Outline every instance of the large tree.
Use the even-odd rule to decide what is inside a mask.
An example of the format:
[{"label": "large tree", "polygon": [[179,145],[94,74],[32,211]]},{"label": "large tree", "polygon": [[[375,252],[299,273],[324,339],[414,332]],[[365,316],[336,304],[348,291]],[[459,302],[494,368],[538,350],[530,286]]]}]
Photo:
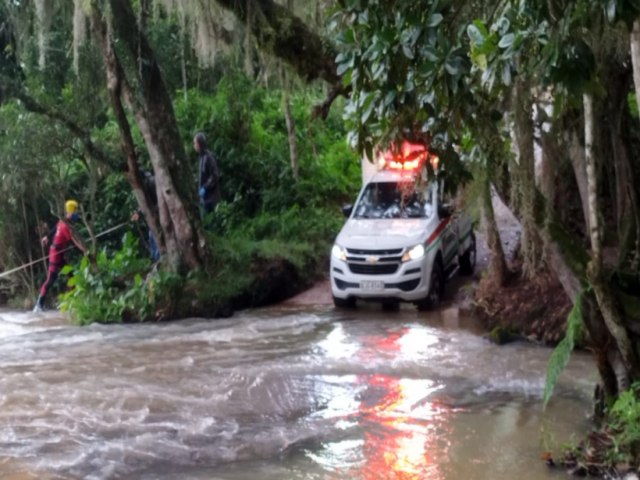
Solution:
[{"label": "large tree", "polygon": [[[150,227],[158,240],[172,270],[202,266],[207,249],[196,208],[196,202],[187,156],[176,123],[171,94],[146,29],[152,4],[148,1],[136,3],[129,0],[74,2],[74,10],[61,8],[48,0],[39,0],[35,4],[35,12],[31,12],[27,3],[2,2],[8,20],[2,24],[31,28],[38,32],[38,68],[46,69],[52,15],[69,22],[73,19],[74,68],[82,68],[77,58],[79,46],[94,41],[103,59],[106,89],[120,131],[124,160],[115,159],[93,142],[88,129],[56,106],[44,104],[28,92],[25,80],[30,75],[19,68],[15,57],[6,54],[7,51],[27,55],[29,45],[16,44],[14,49],[4,50],[1,72],[4,98],[18,98],[27,109],[42,114],[62,124],[83,143],[86,153],[97,160],[126,171],[130,184]],[[249,2],[207,2],[202,0],[184,2],[156,2],[168,9],[176,9],[193,28],[196,51],[205,63],[214,59],[207,44],[213,44],[222,36],[224,41],[225,20],[221,13],[226,8],[245,24],[260,48],[292,65],[294,70],[308,82],[320,78],[334,85],[339,83],[333,56],[322,38],[289,10],[273,1]],[[158,210],[151,208],[142,188],[139,152],[136,151],[130,118],[141,133],[157,184]],[[92,36],[85,36],[88,24]],[[249,8],[253,13],[249,18],[247,12]],[[28,23],[34,17],[35,24]]]},{"label": "large tree", "polygon": [[[620,42],[614,40],[625,35],[625,26],[607,23],[616,17],[612,5],[625,2],[515,2],[487,3],[483,13],[481,3],[420,1],[407,5],[400,2],[362,2],[344,0],[338,16],[340,51],[337,66],[352,89],[347,111],[353,144],[364,151],[403,135],[419,133],[436,148],[453,143],[465,146],[468,135],[476,133],[475,146],[488,153],[487,136],[478,126],[489,119],[482,112],[495,111],[494,121],[506,122],[500,141],[517,152],[509,167],[514,186],[511,204],[530,234],[544,236],[549,265],[557,272],[571,300],[585,300],[585,320],[594,345],[607,396],[614,397],[631,382],[639,380],[637,366],[637,296],[629,297],[637,286],[636,220],[629,213],[637,210],[638,185],[630,181],[638,167],[633,138],[621,131],[622,120],[631,118],[624,99],[631,91],[628,85],[603,76],[603,72],[615,72],[604,62],[614,63],[617,71],[629,70],[629,42],[622,42],[624,55],[618,54]],[[546,209],[534,178],[534,142],[548,146],[545,155],[561,162],[573,158],[574,178],[557,178],[555,182],[582,185],[582,197],[573,197],[583,208],[588,229],[581,232],[559,221],[569,206],[549,197]],[[603,207],[613,198],[619,198],[618,205],[628,213],[613,217],[631,223],[631,228],[611,221],[606,223],[634,240],[604,236]],[[549,136],[547,131],[562,132],[555,125],[571,116],[577,118],[566,135]],[[605,260],[603,241],[620,252],[618,264]],[[533,261],[543,258],[538,245],[528,252]],[[614,152],[613,169],[603,158],[604,151]],[[625,3],[627,18],[633,19],[638,13]],[[545,108],[552,101],[551,117],[544,119]],[[617,109],[605,108],[610,100]],[[612,173],[607,183],[604,172]]]}]

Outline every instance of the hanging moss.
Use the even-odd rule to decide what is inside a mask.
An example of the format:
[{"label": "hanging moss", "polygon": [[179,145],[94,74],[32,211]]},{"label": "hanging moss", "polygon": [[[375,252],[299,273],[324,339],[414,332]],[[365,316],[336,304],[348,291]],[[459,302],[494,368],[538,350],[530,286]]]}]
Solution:
[{"label": "hanging moss", "polygon": [[44,69],[46,65],[47,52],[49,44],[49,35],[53,14],[53,0],[36,0],[35,3],[36,15],[38,30],[39,65],[40,69]]},{"label": "hanging moss", "polygon": [[236,20],[230,13],[221,9],[213,2],[209,3],[205,8],[199,0],[156,0],[155,5],[170,13],[175,13],[178,17],[181,28],[190,36],[192,45],[202,66],[213,66],[218,53],[229,51],[229,33],[236,29]]},{"label": "hanging moss", "polygon": [[84,44],[87,34],[87,16],[84,9],[84,0],[74,0],[73,32],[73,67],[76,74],[78,74],[79,58],[80,47]]}]

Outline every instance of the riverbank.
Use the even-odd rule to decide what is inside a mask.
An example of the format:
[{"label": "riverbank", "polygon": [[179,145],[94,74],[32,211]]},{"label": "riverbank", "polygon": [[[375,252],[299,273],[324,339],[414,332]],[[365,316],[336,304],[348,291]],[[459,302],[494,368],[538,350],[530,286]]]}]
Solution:
[{"label": "riverbank", "polygon": [[493,203],[495,216],[508,266],[511,273],[506,285],[502,286],[492,283],[484,273],[488,270],[489,254],[484,229],[479,230],[479,258],[478,271],[481,277],[474,290],[474,312],[482,322],[487,330],[493,333],[494,340],[501,341],[517,338],[521,338],[551,346],[556,345],[564,336],[567,316],[571,309],[571,304],[561,285],[552,272],[545,270],[532,279],[525,278],[522,269],[522,262],[519,256],[519,247],[522,228],[519,222],[497,196],[493,196]]}]

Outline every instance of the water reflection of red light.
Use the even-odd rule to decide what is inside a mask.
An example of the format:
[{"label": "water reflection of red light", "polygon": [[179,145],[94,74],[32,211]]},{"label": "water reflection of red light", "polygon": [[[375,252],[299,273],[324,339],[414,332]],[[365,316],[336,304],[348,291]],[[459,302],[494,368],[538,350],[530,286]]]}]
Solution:
[{"label": "water reflection of red light", "polygon": [[[450,433],[449,420],[451,409],[441,403],[429,401],[428,396],[435,390],[433,382],[426,380],[416,380],[399,378],[391,375],[375,374],[362,376],[358,379],[366,385],[359,408],[359,422],[364,432],[364,443],[363,450],[364,462],[358,477],[367,480],[379,479],[398,480],[439,480],[444,478],[442,464],[447,462]],[[400,350],[401,346],[398,341],[408,332],[408,328],[391,336],[371,338],[367,346],[389,353]]]}]

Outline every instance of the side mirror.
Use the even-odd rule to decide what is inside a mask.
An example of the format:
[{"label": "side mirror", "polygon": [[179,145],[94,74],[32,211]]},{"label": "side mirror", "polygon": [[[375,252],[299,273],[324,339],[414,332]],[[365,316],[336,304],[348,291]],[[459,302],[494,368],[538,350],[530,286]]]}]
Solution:
[{"label": "side mirror", "polygon": [[348,218],[351,214],[353,209],[353,205],[351,204],[346,204],[342,206],[342,211],[344,216]]},{"label": "side mirror", "polygon": [[440,218],[445,218],[449,217],[453,214],[454,210],[454,206],[450,204],[439,204],[438,207],[438,214]]}]

